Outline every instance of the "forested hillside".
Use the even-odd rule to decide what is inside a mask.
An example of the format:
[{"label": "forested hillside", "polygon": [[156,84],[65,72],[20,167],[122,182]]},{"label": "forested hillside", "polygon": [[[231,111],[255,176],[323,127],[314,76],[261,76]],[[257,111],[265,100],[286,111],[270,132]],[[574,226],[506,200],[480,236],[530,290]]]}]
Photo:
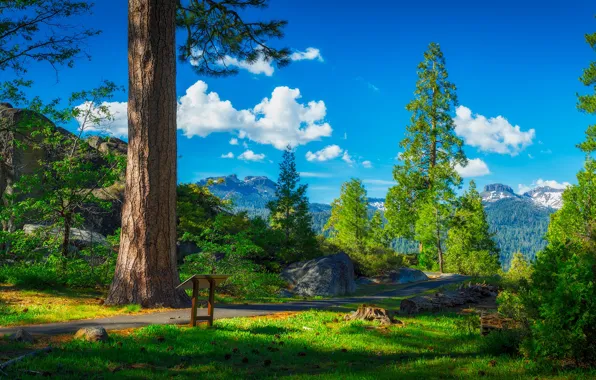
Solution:
[{"label": "forested hillside", "polygon": [[[546,244],[544,238],[551,214],[556,210],[546,206],[535,199],[535,195],[541,191],[548,193],[560,194],[560,190],[546,188],[542,189],[538,188],[526,194],[521,195],[515,194],[510,187],[498,184],[486,186],[482,194],[488,220],[496,242],[501,250],[501,262],[507,269],[514,253],[521,252],[526,258],[534,260],[536,253],[544,248]],[[265,204],[274,198],[275,182],[266,177],[246,177],[243,181],[235,175],[230,176],[209,178],[199,181],[200,186],[210,184],[209,189],[220,198],[230,200],[237,211],[247,211],[251,216],[268,217],[268,212]],[[332,206],[316,202],[309,205],[313,221],[313,227],[317,233],[324,233],[323,228],[330,216]],[[394,241],[393,245],[399,252],[412,253],[418,251],[415,243],[401,239]],[[376,210],[384,211],[384,198],[369,198],[369,212],[370,218]]]}]

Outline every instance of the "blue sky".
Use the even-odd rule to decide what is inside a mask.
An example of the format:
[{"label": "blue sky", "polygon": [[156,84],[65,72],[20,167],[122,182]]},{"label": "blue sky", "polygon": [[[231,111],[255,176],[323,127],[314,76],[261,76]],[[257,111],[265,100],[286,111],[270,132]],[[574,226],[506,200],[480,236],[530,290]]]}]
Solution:
[{"label": "blue sky", "polygon": [[[584,41],[584,34],[596,31],[596,8],[591,0],[576,0],[543,2],[507,0],[480,5],[479,1],[373,2],[366,7],[360,2],[304,1],[272,0],[268,9],[251,13],[248,18],[276,18],[289,20],[285,40],[272,45],[291,47],[299,59],[286,68],[273,70],[263,61],[257,66],[241,68],[238,76],[224,78],[197,77],[184,63],[178,65],[177,92],[180,98],[179,135],[179,182],[188,182],[215,175],[265,175],[276,179],[281,150],[275,148],[289,142],[297,145],[297,164],[310,188],[311,202],[329,202],[338,195],[341,183],[353,176],[363,179],[372,198],[384,196],[392,178],[391,173],[403,134],[410,116],[404,107],[412,98],[416,80],[416,67],[430,41],[438,42],[444,51],[451,80],[457,85],[460,105],[457,122],[458,131],[467,143],[465,149],[469,158],[474,160],[466,173],[480,185],[497,182],[508,184],[516,190],[544,183],[559,184],[575,181],[575,174],[581,167],[584,158],[574,145],[582,140],[584,129],[595,119],[577,112],[575,92],[587,92],[577,79],[595,54]],[[75,68],[61,70],[58,78],[49,66],[33,66],[28,74],[36,83],[31,93],[47,99],[68,96],[71,92],[95,87],[106,78],[122,85],[127,85],[127,10],[126,1],[98,1],[94,16],[83,19],[85,25],[103,30],[103,34],[88,43],[92,61],[78,61]],[[126,92],[114,98],[113,110],[120,110],[122,118],[111,126],[117,135],[124,131]],[[239,139],[237,145],[230,145],[231,138]]]}]

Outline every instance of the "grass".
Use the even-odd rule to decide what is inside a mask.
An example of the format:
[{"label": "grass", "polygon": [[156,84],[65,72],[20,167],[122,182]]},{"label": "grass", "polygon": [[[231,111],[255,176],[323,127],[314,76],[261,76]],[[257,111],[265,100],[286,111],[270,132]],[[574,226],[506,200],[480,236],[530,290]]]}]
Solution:
[{"label": "grass", "polygon": [[114,306],[105,306],[100,304],[105,296],[105,292],[94,290],[70,289],[27,290],[19,289],[5,285],[0,285],[0,326],[4,327],[21,325],[60,322],[82,319],[99,318],[125,314],[132,314],[168,310],[166,309],[143,309],[138,305]]},{"label": "grass", "polygon": [[[216,321],[214,328],[199,327],[193,328],[174,326],[152,326],[119,334],[112,333],[109,343],[89,343],[77,341],[59,342],[50,354],[25,360],[5,370],[10,378],[32,378],[40,374],[66,379],[93,378],[207,378],[211,379],[252,378],[276,378],[283,377],[333,379],[443,379],[448,378],[471,379],[482,377],[497,379],[532,379],[537,378],[570,379],[584,379],[596,376],[596,371],[567,370],[559,371],[551,365],[532,362],[520,357],[501,355],[487,349],[486,338],[462,328],[462,320],[469,317],[451,313],[400,318],[406,326],[382,327],[375,323],[358,321],[344,322],[340,313],[311,311],[302,313],[268,317],[231,319]],[[0,341],[0,349],[16,351],[22,350],[23,346]]]}]

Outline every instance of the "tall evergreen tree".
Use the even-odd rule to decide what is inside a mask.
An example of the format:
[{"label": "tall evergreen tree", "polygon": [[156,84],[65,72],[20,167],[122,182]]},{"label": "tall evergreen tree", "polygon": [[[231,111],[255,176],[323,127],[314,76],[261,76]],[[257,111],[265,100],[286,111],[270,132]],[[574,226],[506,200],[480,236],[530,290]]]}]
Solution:
[{"label": "tall evergreen tree", "polygon": [[470,275],[494,275],[500,270],[499,257],[499,250],[490,233],[488,224],[481,197],[477,190],[474,181],[471,181],[468,190],[459,198],[457,208],[452,219],[446,244],[447,248],[445,260],[447,271]]},{"label": "tall evergreen tree", "polygon": [[343,184],[341,190],[340,197],[333,201],[330,219],[325,226],[325,230],[330,232],[332,238],[341,248],[358,253],[364,253],[369,231],[369,223],[367,211],[367,193],[361,180],[353,178]]},{"label": "tall evergreen tree", "polygon": [[315,233],[312,227],[312,219],[309,212],[309,202],[306,194],[308,185],[304,184],[299,185],[300,178],[295,161],[295,153],[289,145],[283,154],[276,190],[276,199],[268,203],[267,207],[270,211],[270,224],[273,228],[281,231],[284,236],[284,250],[286,255],[285,259],[291,261],[312,256],[316,249]]},{"label": "tall evergreen tree", "polygon": [[[531,334],[529,347],[534,354],[551,359],[555,358],[590,364],[596,363],[596,259],[596,161],[594,157],[596,150],[596,125],[592,125],[587,128],[585,141],[577,146],[586,156],[584,167],[577,175],[578,183],[567,188],[563,194],[563,207],[552,216],[547,235],[548,244],[545,250],[538,253],[531,279],[530,287],[521,295],[530,321]],[[596,93],[578,96],[578,109],[583,112],[596,115]],[[594,90],[596,82],[596,61],[592,61],[579,80]],[[596,51],[596,33],[586,35],[586,40],[592,49]]]},{"label": "tall evergreen tree", "polygon": [[176,27],[186,39],[180,44],[178,58],[185,62],[191,61],[199,74],[214,75],[230,75],[238,71],[224,63],[227,56],[251,63],[261,59],[275,62],[279,67],[289,63],[289,49],[273,49],[268,44],[268,39],[282,37],[286,21],[246,22],[242,14],[249,8],[265,8],[269,0],[128,0],[129,16],[128,40],[129,46],[129,98],[128,102],[129,140],[126,176],[126,198],[123,206],[121,241],[114,279],[105,304],[125,304],[134,303],[149,307],[160,305],[178,307],[188,304],[189,299],[184,292],[175,290],[179,280],[176,262],[176,177],[177,170],[176,115]]},{"label": "tall evergreen tree", "polygon": [[431,43],[418,67],[418,79],[415,92],[415,97],[405,108],[412,113],[410,124],[406,127],[406,137],[399,143],[403,151],[400,156],[400,163],[394,167],[393,176],[397,184],[388,191],[386,216],[390,230],[394,236],[416,240],[420,243],[421,260],[428,262],[428,257],[438,256],[439,269],[443,270],[443,252],[446,229],[455,199],[454,188],[460,186],[462,180],[455,169],[456,165],[466,166],[467,160],[462,149],[463,141],[455,135],[452,114],[453,108],[457,106],[456,87],[449,81],[443,54],[438,44]]}]

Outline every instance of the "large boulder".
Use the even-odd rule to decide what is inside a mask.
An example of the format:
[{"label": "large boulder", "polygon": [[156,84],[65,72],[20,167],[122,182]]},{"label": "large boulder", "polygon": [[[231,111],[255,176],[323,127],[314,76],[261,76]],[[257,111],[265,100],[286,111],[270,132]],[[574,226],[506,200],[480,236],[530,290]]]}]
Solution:
[{"label": "large boulder", "polygon": [[[7,103],[0,103],[0,204],[9,202],[9,196],[13,194],[15,183],[23,176],[35,173],[40,167],[40,162],[48,162],[63,158],[66,151],[51,151],[41,144],[42,135],[34,133],[44,128],[50,128],[62,135],[64,139],[73,139],[73,134],[65,129],[56,126],[41,114],[27,110],[16,108]],[[85,229],[99,232],[105,235],[113,234],[120,225],[120,218],[124,195],[124,176],[118,182],[109,188],[93,190],[93,194],[102,200],[112,202],[112,207],[107,211],[98,205],[86,204],[81,211],[85,220]],[[84,146],[84,160],[91,163],[95,167],[102,167],[108,164],[105,159],[105,155],[109,153],[126,157],[127,151],[127,143],[115,137],[91,136],[86,139],[88,144]],[[11,220],[2,221],[2,230],[14,231],[23,225],[17,225]],[[37,194],[26,194],[27,197],[35,197]],[[36,223],[34,219],[29,223]]]},{"label": "large boulder", "polygon": [[[111,245],[104,236],[98,233],[86,230],[75,228],[71,228],[70,235],[71,244],[79,248],[89,247],[95,245],[101,245],[107,248],[111,247]],[[28,235],[43,235],[55,237],[63,235],[63,232],[57,228],[48,229],[46,226],[30,224],[23,225],[23,231]]]},{"label": "large boulder", "polygon": [[393,283],[402,284],[430,280],[425,273],[417,269],[409,268],[400,268],[400,269],[393,271],[388,274],[389,282]]},{"label": "large boulder", "polygon": [[352,260],[344,253],[341,253],[333,255],[320,257],[312,260],[290,264],[282,273],[282,277],[289,283],[292,290],[295,294],[302,296],[338,296],[350,294],[355,292],[356,287],[354,279],[354,266]]}]

